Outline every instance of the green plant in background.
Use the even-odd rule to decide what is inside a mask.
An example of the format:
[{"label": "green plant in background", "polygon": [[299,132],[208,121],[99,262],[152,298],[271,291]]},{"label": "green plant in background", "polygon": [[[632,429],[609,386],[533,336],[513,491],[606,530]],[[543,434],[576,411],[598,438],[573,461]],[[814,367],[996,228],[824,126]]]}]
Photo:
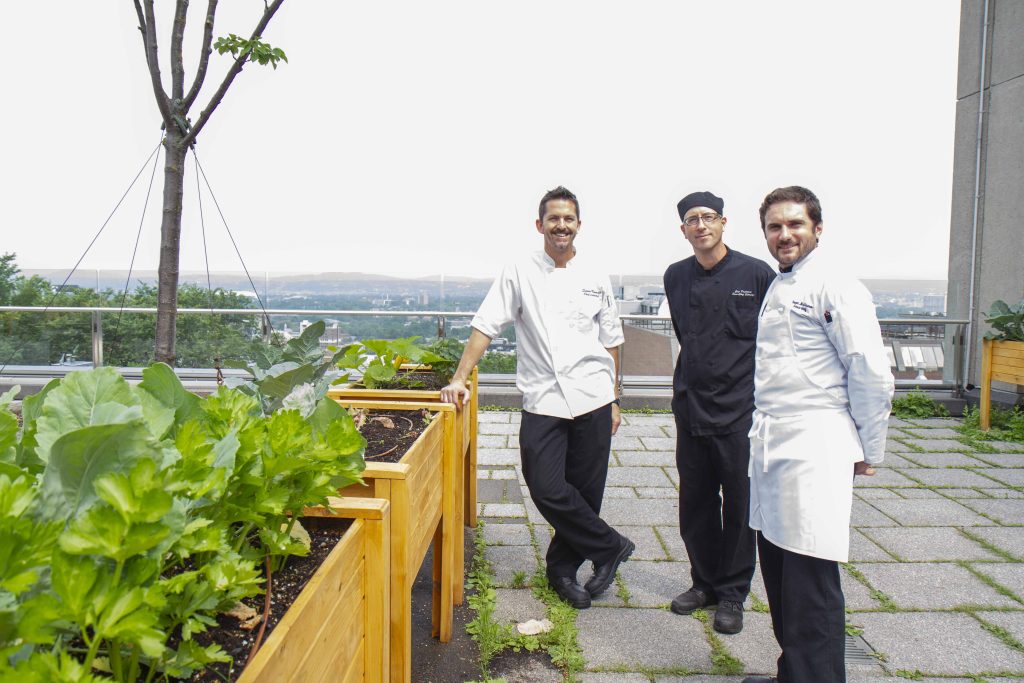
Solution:
[{"label": "green plant in background", "polygon": [[399,373],[403,364],[432,365],[436,362],[444,363],[446,359],[424,347],[415,344],[418,335],[394,340],[362,340],[360,354],[373,355],[363,369],[363,377],[358,383],[370,389],[387,388],[414,388],[422,386],[422,382]]},{"label": "green plant in background", "polygon": [[971,407],[965,410],[963,424],[959,427],[959,431],[969,438],[983,441],[988,440],[1007,441],[1024,443],[1024,408],[1016,406],[1011,409],[1006,409],[993,406],[990,412],[990,430],[986,432],[980,429],[980,410],[976,407]]},{"label": "green plant in background", "polygon": [[[132,387],[110,367],[69,374],[23,402],[23,430],[7,409],[14,391],[0,398],[0,681],[133,681],[185,677],[213,662],[231,662],[219,645],[200,646],[192,637],[217,623],[215,616],[264,591],[261,564],[280,568],[288,556],[308,553],[289,511],[322,503],[340,487],[360,480],[364,442],[347,413],[330,400],[321,401],[306,420],[293,408],[265,417],[257,398],[225,387],[203,400],[186,391],[169,366],[158,364],[145,369],[143,383]],[[99,679],[90,674],[101,661],[110,678]]]},{"label": "green plant in background", "polygon": [[938,417],[948,417],[949,413],[945,406],[936,402],[918,388],[902,396],[895,397],[892,402],[892,413],[895,417],[914,419]]},{"label": "green plant in background", "polygon": [[986,315],[986,322],[994,329],[985,335],[985,339],[1024,342],[1024,298],[1013,307],[1001,300],[996,300]]},{"label": "green plant in background", "polygon": [[256,398],[265,414],[269,415],[283,408],[295,408],[305,417],[309,416],[317,404],[323,399],[331,385],[349,380],[347,375],[337,367],[347,358],[348,348],[335,352],[333,356],[326,356],[320,345],[320,339],[325,330],[325,324],[322,320],[309,325],[298,337],[288,340],[283,346],[261,343],[254,346],[254,359],[249,361],[228,361],[225,366],[248,370],[254,377],[250,380],[228,380],[228,385]]}]

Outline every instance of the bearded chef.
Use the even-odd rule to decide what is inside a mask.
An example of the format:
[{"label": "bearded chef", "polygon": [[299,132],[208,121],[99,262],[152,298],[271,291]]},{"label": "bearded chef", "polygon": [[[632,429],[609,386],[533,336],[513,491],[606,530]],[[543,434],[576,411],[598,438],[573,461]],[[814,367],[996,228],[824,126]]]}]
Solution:
[{"label": "bearded chef", "polygon": [[858,280],[838,274],[835,265],[816,249],[823,229],[820,200],[807,188],[793,186],[773,190],[760,206],[761,223],[769,250],[778,262],[781,271],[767,292],[760,312],[755,355],[755,408],[750,436],[750,526],[756,530],[761,570],[770,607],[774,633],[782,651],[776,676],[745,677],[744,683],[845,683],[845,615],[838,563],[848,559],[853,480],[856,475],[872,476],[883,457],[894,383],[871,296]]}]

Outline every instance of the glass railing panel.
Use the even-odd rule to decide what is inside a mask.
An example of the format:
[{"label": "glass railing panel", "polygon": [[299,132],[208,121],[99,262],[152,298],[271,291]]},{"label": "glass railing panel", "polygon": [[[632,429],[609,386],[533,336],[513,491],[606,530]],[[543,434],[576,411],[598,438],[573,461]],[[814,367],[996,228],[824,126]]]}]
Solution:
[{"label": "glass railing panel", "polygon": [[92,364],[92,318],[89,313],[31,312],[0,312],[0,365],[41,366],[63,365],[68,367]]}]

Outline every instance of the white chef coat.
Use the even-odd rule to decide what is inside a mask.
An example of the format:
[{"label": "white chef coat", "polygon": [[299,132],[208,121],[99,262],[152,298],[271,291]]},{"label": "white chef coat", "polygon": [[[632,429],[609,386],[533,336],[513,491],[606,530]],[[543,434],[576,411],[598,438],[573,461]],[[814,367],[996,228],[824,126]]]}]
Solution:
[{"label": "white chef coat", "polygon": [[894,383],[869,291],[854,278],[836,274],[835,266],[815,250],[796,263],[790,272],[780,273],[767,292],[759,319],[755,364],[755,407],[749,471],[751,479],[750,524],[774,544],[797,553],[830,560],[847,562],[854,463],[863,460],[873,465],[882,462]]},{"label": "white chef coat", "polygon": [[556,268],[553,260],[542,250],[503,268],[472,321],[471,326],[493,339],[511,322],[515,323],[517,343],[517,386],[522,393],[524,409],[533,413],[569,419],[608,404],[614,399],[615,372],[614,361],[606,349],[622,345],[624,338],[609,278],[596,272],[578,255],[569,260],[566,268]]}]

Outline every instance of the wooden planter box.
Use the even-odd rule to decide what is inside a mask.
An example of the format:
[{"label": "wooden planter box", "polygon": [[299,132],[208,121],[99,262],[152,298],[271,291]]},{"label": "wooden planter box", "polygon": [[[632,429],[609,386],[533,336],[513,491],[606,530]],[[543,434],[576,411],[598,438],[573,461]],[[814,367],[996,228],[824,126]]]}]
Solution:
[{"label": "wooden planter box", "polygon": [[390,608],[390,593],[387,578],[391,569],[388,541],[391,536],[390,505],[387,501],[370,499],[332,499],[333,512],[322,508],[307,508],[307,516],[353,519],[353,523],[305,587],[238,679],[238,683],[279,683],[283,681],[334,681],[340,683],[368,682],[385,683],[390,679],[388,616]]},{"label": "wooden planter box", "polygon": [[999,381],[1011,384],[1024,385],[1024,342],[1016,341],[1003,341],[983,339],[982,370],[980,390],[980,427],[985,430],[990,429],[991,394],[991,381]]},{"label": "wooden planter box", "polygon": [[[456,428],[459,452],[463,455],[463,477],[465,485],[463,507],[464,524],[475,529],[477,525],[477,485],[478,395],[478,370],[474,368],[467,383],[470,393],[470,402],[461,410],[456,412]],[[328,395],[335,399],[345,399],[404,402],[408,401],[437,403],[441,401],[439,391],[408,389],[369,389],[350,386],[331,390]],[[417,366],[405,365],[403,369],[416,369]],[[461,595],[457,602],[461,605]]]},{"label": "wooden planter box", "polygon": [[463,564],[456,561],[463,544],[463,529],[461,521],[461,469],[456,448],[455,409],[451,404],[420,402],[396,403],[364,400],[336,399],[342,406],[393,411],[426,409],[437,415],[398,463],[367,462],[362,477],[366,485],[353,485],[339,491],[341,496],[381,498],[391,503],[390,659],[390,680],[405,683],[411,680],[411,599],[412,585],[429,548],[433,545],[433,593],[432,634],[443,642],[451,641],[453,625],[454,591],[463,585]]}]

